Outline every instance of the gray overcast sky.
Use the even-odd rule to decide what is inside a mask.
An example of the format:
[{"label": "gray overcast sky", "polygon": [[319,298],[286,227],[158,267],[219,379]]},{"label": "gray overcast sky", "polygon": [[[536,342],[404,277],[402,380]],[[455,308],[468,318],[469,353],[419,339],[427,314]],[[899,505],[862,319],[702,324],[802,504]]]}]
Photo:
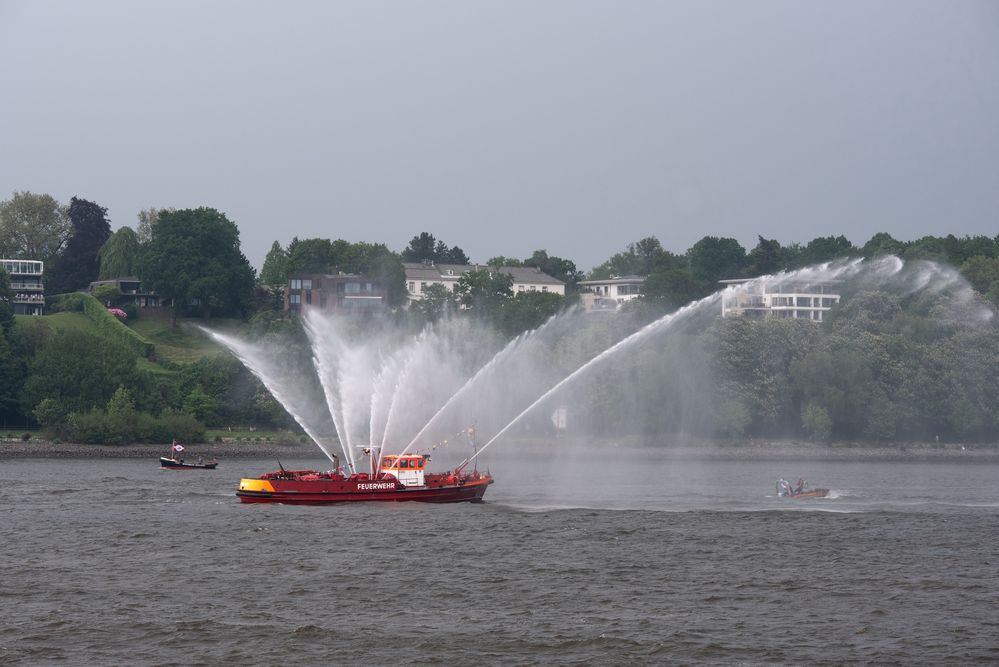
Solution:
[{"label": "gray overcast sky", "polygon": [[47,193],[66,203],[74,194],[108,207],[113,228],[132,225],[141,208],[214,206],[240,227],[244,253],[258,269],[272,241],[314,237],[381,242],[398,251],[423,230],[481,262],[497,254],[524,258],[541,247],[588,270],[640,238],[655,234],[667,249],[682,252],[704,235],[733,236],[750,250],[759,234],[785,243],[840,233],[860,245],[880,230],[905,240],[925,235],[999,234],[999,3],[982,0],[591,2],[580,0],[274,2],[0,0],[0,200],[19,190]]}]

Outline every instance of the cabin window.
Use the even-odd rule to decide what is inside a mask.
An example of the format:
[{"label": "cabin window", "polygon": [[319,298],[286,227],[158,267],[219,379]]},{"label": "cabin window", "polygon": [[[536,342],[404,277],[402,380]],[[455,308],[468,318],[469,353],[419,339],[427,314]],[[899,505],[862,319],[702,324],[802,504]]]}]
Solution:
[{"label": "cabin window", "polygon": [[408,460],[404,459],[400,461],[399,467],[403,469],[408,469],[409,465],[407,464],[409,464]]}]

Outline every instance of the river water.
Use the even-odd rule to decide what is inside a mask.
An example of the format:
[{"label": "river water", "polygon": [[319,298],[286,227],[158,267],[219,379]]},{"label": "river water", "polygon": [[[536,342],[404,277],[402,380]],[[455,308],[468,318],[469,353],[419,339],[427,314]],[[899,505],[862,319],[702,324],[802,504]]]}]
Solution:
[{"label": "river water", "polygon": [[[227,459],[216,471],[160,472],[155,460],[13,460],[0,462],[0,665],[493,664],[501,665],[748,664],[958,664],[999,661],[999,463],[843,463],[686,460],[659,451],[602,449],[530,455],[497,447],[481,458],[497,479],[480,505],[364,504],[315,507],[239,504],[233,493],[240,477],[277,468],[273,460]],[[773,498],[776,477],[803,477],[832,491],[828,499],[797,501]],[[327,468],[319,456],[284,466]]]}]

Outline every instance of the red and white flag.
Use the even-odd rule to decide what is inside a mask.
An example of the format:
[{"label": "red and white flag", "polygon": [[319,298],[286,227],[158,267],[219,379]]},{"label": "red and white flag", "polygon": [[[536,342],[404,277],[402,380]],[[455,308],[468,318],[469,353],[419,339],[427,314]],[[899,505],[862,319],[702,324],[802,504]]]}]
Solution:
[{"label": "red and white flag", "polygon": [[185,449],[183,445],[174,442],[172,447],[173,451],[177,452],[181,452]]}]

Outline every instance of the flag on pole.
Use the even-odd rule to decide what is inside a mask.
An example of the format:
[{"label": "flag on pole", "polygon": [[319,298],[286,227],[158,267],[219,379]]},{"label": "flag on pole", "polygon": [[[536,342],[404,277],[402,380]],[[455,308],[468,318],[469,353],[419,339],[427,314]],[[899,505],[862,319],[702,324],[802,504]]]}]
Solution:
[{"label": "flag on pole", "polygon": [[185,450],[184,446],[174,441],[172,448],[174,452],[181,452]]}]

